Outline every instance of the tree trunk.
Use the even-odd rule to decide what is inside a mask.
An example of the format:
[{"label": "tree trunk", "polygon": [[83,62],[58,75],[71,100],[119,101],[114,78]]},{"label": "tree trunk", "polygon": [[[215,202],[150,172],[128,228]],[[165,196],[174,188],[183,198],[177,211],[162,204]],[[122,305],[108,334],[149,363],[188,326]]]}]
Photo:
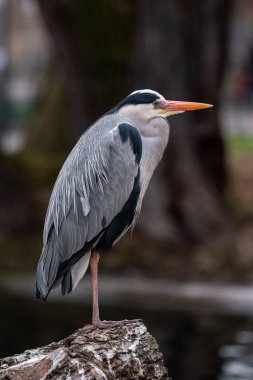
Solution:
[{"label": "tree trunk", "polygon": [[218,230],[224,222],[224,192],[227,176],[224,155],[224,148],[218,120],[219,104],[219,92],[227,55],[226,49],[229,20],[233,1],[225,0],[203,0],[197,4],[192,0],[172,0],[166,2],[159,0],[155,3],[149,0],[139,0],[135,50],[132,62],[130,81],[137,88],[155,88],[169,99],[207,102],[214,104],[214,109],[178,115],[170,119],[171,129],[171,136],[164,160],[160,166],[152,182],[144,203],[144,211],[140,221],[143,228],[148,235],[164,240],[173,239],[201,240]]},{"label": "tree trunk", "polygon": [[58,0],[51,1],[45,0],[38,0],[45,22],[53,43],[53,49],[68,97],[73,134],[76,139],[92,122],[116,103],[126,91],[125,87],[128,58],[128,49],[131,41],[129,29],[130,16],[132,9],[125,0],[117,2],[105,0],[97,0],[95,5],[93,0],[78,0],[73,2]]},{"label": "tree trunk", "polygon": [[224,191],[226,183],[226,169],[224,157],[224,148],[218,121],[219,101],[219,92],[226,59],[227,30],[233,2],[226,0],[203,0],[197,4],[192,0],[153,1],[149,0],[122,1],[98,0],[95,7],[93,0],[71,2],[59,0],[51,1],[39,0],[46,24],[51,34],[54,47],[68,96],[72,118],[72,127],[76,138],[93,121],[129,92],[139,88],[150,88],[161,92],[166,98],[207,102],[215,104],[213,109],[189,113],[171,118],[171,137],[165,157],[155,174],[144,202],[143,212],[139,226],[140,230],[147,232],[149,237],[166,243],[170,240],[185,241],[196,241],[205,239],[220,228],[224,221]]},{"label": "tree trunk", "polygon": [[25,379],[29,380],[50,379],[59,379],[63,380],[67,379],[108,380],[115,379],[119,380],[124,379],[167,380],[169,379],[167,370],[164,366],[162,354],[159,352],[159,348],[154,338],[148,333],[146,328],[143,323],[131,323],[121,327],[103,330],[97,329],[89,329],[89,326],[84,327],[68,337],[57,343],[53,343],[47,346],[26,351],[22,354],[17,355],[0,360],[0,379],[18,380]]}]

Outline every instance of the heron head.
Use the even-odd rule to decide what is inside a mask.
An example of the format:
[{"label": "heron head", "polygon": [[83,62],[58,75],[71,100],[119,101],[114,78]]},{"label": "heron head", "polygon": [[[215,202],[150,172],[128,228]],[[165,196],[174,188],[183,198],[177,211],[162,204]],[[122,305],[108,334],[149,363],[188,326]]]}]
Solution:
[{"label": "heron head", "polygon": [[134,91],[120,102],[117,107],[117,112],[121,113],[128,117],[133,118],[139,118],[148,120],[158,116],[161,117],[166,118],[172,115],[189,111],[203,109],[212,107],[211,104],[192,102],[166,100],[162,95],[155,91],[147,89],[143,90]]}]

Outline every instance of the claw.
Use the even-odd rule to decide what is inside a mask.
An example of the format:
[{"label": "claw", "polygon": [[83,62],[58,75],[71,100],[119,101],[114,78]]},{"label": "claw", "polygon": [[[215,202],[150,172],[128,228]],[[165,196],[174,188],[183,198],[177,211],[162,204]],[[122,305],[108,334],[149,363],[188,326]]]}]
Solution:
[{"label": "claw", "polygon": [[116,327],[121,326],[128,324],[141,322],[143,320],[137,319],[130,320],[124,319],[126,320],[116,321],[99,321],[94,325],[98,328],[103,329]]}]

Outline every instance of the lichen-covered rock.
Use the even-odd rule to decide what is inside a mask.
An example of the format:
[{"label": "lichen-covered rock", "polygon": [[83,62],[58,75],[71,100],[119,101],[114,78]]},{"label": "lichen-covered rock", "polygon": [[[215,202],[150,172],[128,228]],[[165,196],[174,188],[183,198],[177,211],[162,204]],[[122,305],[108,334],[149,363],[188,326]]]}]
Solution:
[{"label": "lichen-covered rock", "polygon": [[148,332],[144,324],[140,322],[107,329],[94,329],[87,327],[80,329],[65,339],[57,343],[53,343],[44,347],[26,351],[22,354],[9,357],[0,360],[0,380],[37,380],[41,379],[46,380],[56,379],[63,380],[109,380],[113,379],[120,380],[133,380],[137,379],[148,380],[165,380],[169,379],[166,367],[164,367],[163,358],[156,341]]}]

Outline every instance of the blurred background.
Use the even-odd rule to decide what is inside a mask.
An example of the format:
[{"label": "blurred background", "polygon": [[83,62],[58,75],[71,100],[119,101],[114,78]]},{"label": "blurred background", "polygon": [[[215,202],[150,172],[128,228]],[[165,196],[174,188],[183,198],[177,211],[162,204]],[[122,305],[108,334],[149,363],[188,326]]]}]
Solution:
[{"label": "blurred background", "polygon": [[142,88],[150,88],[159,92],[168,99],[206,102],[214,104],[214,109],[171,117],[171,136],[165,156],[154,176],[144,202],[143,213],[133,234],[128,234],[107,257],[102,257],[100,269],[101,311],[102,319],[142,318],[150,331],[158,340],[171,376],[177,380],[252,380],[253,376],[253,96],[253,2],[249,0],[172,0],[168,1],[120,0],[75,1],[65,0],[0,0],[0,357],[6,356],[62,338],[91,320],[91,297],[89,272],[72,295],[61,297],[56,291],[46,304],[35,299],[34,288],[36,265],[41,252],[43,224],[48,202],[57,173],[77,139],[90,124],[130,92]]}]

